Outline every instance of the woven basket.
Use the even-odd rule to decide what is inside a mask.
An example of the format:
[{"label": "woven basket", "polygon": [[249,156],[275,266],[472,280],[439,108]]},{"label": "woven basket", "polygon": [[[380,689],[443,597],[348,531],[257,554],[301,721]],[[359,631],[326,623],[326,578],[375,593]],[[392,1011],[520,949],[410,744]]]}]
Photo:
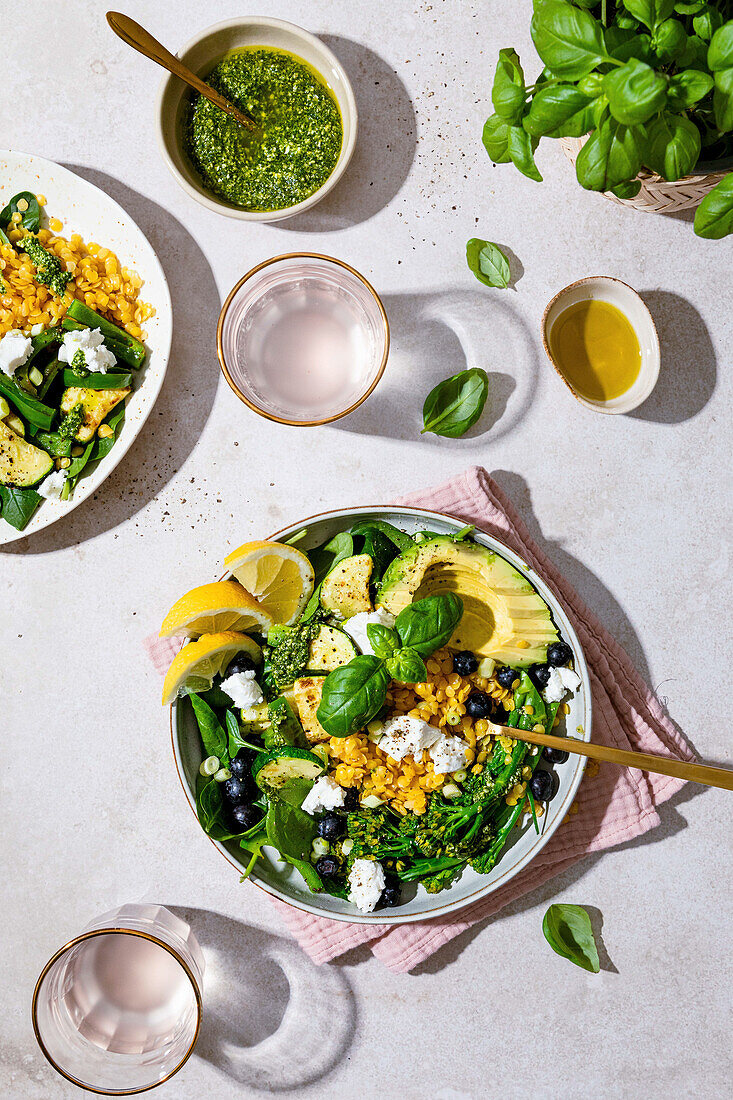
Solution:
[{"label": "woven basket", "polygon": [[[605,197],[621,205],[634,207],[651,212],[670,213],[696,207],[707,193],[713,189],[727,173],[727,170],[708,172],[703,174],[687,176],[677,181],[669,182],[643,168],[637,178],[641,180],[641,188],[636,197],[629,199],[621,199],[608,192],[604,193]],[[560,144],[566,156],[574,163],[579,152],[587,138],[567,138],[560,138]]]}]

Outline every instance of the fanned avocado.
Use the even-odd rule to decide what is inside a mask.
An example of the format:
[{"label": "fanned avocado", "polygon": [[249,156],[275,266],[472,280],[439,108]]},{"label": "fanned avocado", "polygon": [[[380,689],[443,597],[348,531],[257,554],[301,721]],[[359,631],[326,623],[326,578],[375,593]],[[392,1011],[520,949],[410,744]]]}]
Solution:
[{"label": "fanned avocado", "polygon": [[475,543],[456,542],[449,536],[438,536],[407,551],[391,563],[384,575],[376,604],[396,615],[413,600],[448,591],[459,595],[464,605],[463,616],[449,642],[450,648],[471,651],[481,658],[488,657],[517,668],[545,659],[547,646],[559,638],[548,607],[530,583],[500,555]]},{"label": "fanned avocado", "polygon": [[328,573],[321,586],[321,606],[345,619],[358,613],[372,611],[372,606],[369,591],[369,584],[373,567],[373,560],[369,554],[360,554],[345,558]]},{"label": "fanned avocado", "polygon": [[67,414],[77,407],[81,407],[83,411],[83,419],[75,437],[80,442],[85,443],[91,440],[97,430],[111,410],[131,392],[131,388],[102,390],[76,387],[70,387],[64,391],[61,402],[61,411]]},{"label": "fanned avocado", "polygon": [[30,443],[0,420],[0,483],[9,486],[27,488],[35,485],[51,472],[54,466],[53,458],[46,452]]}]

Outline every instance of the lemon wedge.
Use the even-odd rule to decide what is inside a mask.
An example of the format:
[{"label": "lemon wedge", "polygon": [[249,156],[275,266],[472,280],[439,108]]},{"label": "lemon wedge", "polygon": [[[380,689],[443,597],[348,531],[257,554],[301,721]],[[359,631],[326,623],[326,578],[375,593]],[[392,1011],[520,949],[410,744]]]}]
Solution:
[{"label": "lemon wedge", "polygon": [[226,580],[203,585],[193,589],[180,598],[167,613],[160,630],[160,637],[171,637],[177,635],[194,638],[206,634],[214,634],[224,631],[248,632],[254,630],[265,634],[273,624],[273,617],[257,600],[236,581]]},{"label": "lemon wedge", "polygon": [[172,661],[164,681],[162,697],[163,706],[171,703],[184,686],[199,691],[204,691],[211,687],[215,675],[222,673],[237,654],[246,653],[256,664],[262,660],[262,652],[256,642],[245,634],[233,631],[223,631],[218,633],[206,634],[184,646]]},{"label": "lemon wedge", "polygon": [[306,555],[294,547],[276,542],[258,541],[244,544],[229,554],[225,560],[225,566],[272,617],[279,624],[290,625],[298,618],[313,593],[314,585],[314,571]]}]

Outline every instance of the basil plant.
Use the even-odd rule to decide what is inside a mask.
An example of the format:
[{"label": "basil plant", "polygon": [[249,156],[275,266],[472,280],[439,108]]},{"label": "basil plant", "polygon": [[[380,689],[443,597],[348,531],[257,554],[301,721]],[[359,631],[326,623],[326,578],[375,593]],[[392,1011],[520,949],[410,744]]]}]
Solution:
[{"label": "basil plant", "polygon": [[[485,148],[494,163],[512,163],[531,180],[542,181],[533,155],[541,137],[588,137],[576,160],[577,179],[584,188],[631,199],[640,191],[639,171],[644,166],[670,182],[694,173],[698,161],[718,162],[733,155],[733,5],[727,0],[535,0],[530,34],[544,67],[536,82],[528,85],[516,50],[501,49],[492,89],[493,113],[482,131]],[[733,232],[733,176],[730,172],[702,201],[695,215],[695,232],[701,237],[719,239]]]}]

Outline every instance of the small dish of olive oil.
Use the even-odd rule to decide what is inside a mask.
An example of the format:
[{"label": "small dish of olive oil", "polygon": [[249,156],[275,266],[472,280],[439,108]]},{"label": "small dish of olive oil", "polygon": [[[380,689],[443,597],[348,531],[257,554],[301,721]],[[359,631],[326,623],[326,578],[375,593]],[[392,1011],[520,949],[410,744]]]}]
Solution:
[{"label": "small dish of olive oil", "polygon": [[589,408],[606,413],[626,413],[639,406],[651,393],[656,383],[660,367],[660,349],[655,325],[647,307],[636,291],[618,279],[607,277],[593,277],[580,280],[563,289],[548,304],[543,317],[543,342],[548,356],[559,375],[577,399]]}]

